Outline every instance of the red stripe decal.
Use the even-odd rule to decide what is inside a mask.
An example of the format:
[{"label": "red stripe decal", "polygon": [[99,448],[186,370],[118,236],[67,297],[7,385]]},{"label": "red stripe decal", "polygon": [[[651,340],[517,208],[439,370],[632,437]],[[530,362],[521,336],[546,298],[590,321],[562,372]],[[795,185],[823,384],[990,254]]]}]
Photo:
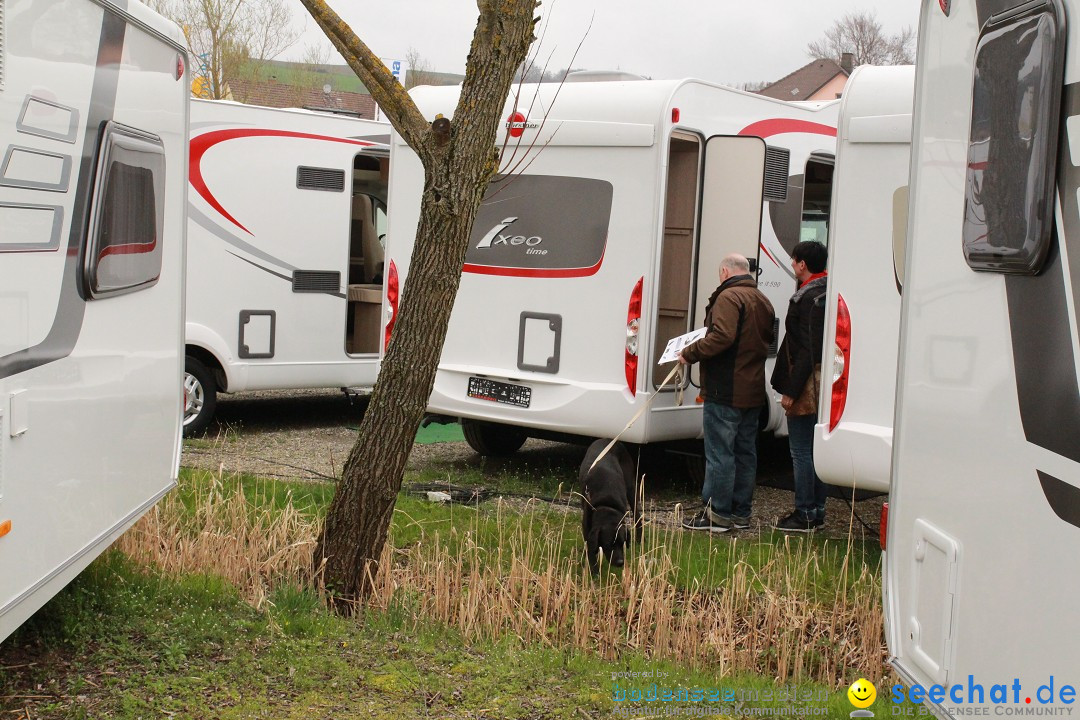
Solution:
[{"label": "red stripe decal", "polygon": [[763,243],[759,243],[760,248],[766,255],[771,260],[778,266],[776,267],[782,268],[778,262],[769,252]]},{"label": "red stripe decal", "polygon": [[746,127],[739,132],[739,136],[756,136],[764,139],[777,135],[791,133],[797,133],[816,134],[834,137],[837,135],[837,128],[826,125],[803,120],[780,118],[775,118],[756,122]]},{"label": "red stripe decal", "polygon": [[599,269],[604,259],[602,255],[594,266],[582,268],[572,268],[550,269],[505,267],[479,265],[467,263],[463,265],[463,272],[486,275],[512,277],[555,278],[564,278],[585,277],[594,275]]},{"label": "red stripe decal", "polygon": [[151,243],[131,243],[108,246],[101,250],[98,257],[99,260],[112,255],[126,255],[148,253],[153,252],[157,245],[156,237]]},{"label": "red stripe decal", "polygon": [[201,171],[201,161],[204,155],[211,147],[228,140],[251,137],[279,137],[318,140],[363,146],[373,146],[377,143],[338,137],[270,129],[237,128],[211,131],[190,139],[190,149],[189,182],[199,195],[214,209],[233,224],[250,235],[252,233],[225,210],[207,187]]}]

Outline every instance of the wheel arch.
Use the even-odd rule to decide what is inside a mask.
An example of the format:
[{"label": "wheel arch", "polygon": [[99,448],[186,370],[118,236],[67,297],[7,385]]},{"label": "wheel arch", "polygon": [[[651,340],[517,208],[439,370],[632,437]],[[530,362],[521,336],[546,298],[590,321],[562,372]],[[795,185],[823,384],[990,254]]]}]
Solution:
[{"label": "wheel arch", "polygon": [[214,374],[220,392],[229,392],[236,384],[236,379],[230,370],[231,364],[228,360],[229,354],[224,339],[205,326],[187,323],[185,330],[185,354],[197,359]]}]

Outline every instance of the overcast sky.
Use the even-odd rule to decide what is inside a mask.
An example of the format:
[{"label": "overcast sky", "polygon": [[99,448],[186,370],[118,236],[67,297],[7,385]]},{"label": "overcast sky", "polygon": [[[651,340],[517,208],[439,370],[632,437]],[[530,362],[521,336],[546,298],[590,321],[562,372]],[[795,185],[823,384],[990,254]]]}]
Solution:
[{"label": "overcast sky", "polygon": [[[658,0],[544,0],[539,10],[546,33],[541,49],[542,59],[553,53],[549,66],[553,69],[567,67],[579,42],[585,40],[572,66],[596,70],[617,69],[657,78],[695,77],[725,84],[763,80],[774,81],[807,63],[806,44],[821,38],[828,27],[846,12],[873,11],[888,35],[908,26],[917,29],[919,6],[917,0],[688,0],[677,2]],[[432,70],[462,73],[478,12],[474,0],[328,0],[333,7],[380,57],[403,59],[410,46],[429,62]],[[317,27],[302,8],[296,12],[297,21],[306,21],[306,31],[299,45],[326,41]],[[283,55],[282,59],[299,59],[302,50],[298,48]]]}]

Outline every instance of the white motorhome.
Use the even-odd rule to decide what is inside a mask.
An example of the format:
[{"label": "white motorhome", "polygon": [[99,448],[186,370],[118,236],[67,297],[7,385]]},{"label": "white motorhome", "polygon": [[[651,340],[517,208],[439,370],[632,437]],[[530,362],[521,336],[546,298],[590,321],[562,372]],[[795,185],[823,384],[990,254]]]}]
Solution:
[{"label": "white motorhome", "polygon": [[383,275],[381,237],[385,234],[390,125],[324,112],[272,109],[227,102],[194,100],[191,111],[185,393],[184,428],[189,435],[203,430],[212,418],[218,391],[332,387],[364,389],[375,385],[383,330],[381,311]]},{"label": "white motorhome", "polygon": [[1080,677],[1080,614],[1075,610],[1080,581],[1073,552],[1080,542],[1080,231],[1080,36],[1075,29],[1080,3],[1075,0],[924,0],[921,13],[913,131],[908,240],[901,317],[891,496],[887,517],[885,580],[886,635],[893,666],[903,680],[940,717],[1031,715],[1073,714]]},{"label": "white motorhome", "polygon": [[0,10],[0,392],[0,641],[34,613],[176,484],[180,441],[184,216],[189,81],[182,33],[138,2],[4,0]]},{"label": "white motorhome", "polygon": [[906,238],[914,66],[875,67],[861,66],[850,76],[841,101],[829,247],[824,365],[829,372],[823,373],[818,422],[815,431],[814,461],[818,475],[828,484],[886,493],[889,487],[896,367],[904,246]]},{"label": "white motorhome", "polygon": [[[736,251],[759,263],[759,284],[782,316],[795,285],[788,252],[801,239],[827,240],[838,103],[788,103],[695,80],[567,83],[521,86],[506,105],[507,122],[500,132],[502,167],[479,210],[429,407],[432,412],[460,418],[472,448],[489,455],[514,451],[528,435],[615,436],[648,402],[652,403],[622,438],[638,443],[701,438],[701,404],[695,403],[697,370],[681,384],[689,393],[681,406],[672,387],[657,391],[673,365],[657,365],[668,340],[703,325],[706,303],[717,285],[720,259]],[[395,135],[388,259],[405,278],[416,229],[423,177],[420,162]],[[412,95],[425,116],[452,115],[459,88],[416,88]],[[769,430],[783,427],[777,397],[766,418]]]}]

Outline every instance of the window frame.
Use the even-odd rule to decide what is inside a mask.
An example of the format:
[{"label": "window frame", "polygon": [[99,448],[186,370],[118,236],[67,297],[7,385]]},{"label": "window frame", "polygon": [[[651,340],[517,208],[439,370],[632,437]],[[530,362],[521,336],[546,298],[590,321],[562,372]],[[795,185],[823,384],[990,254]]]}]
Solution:
[{"label": "window frame", "polygon": [[[966,262],[973,271],[1005,274],[1036,275],[1041,271],[1053,240],[1055,220],[1057,164],[1060,141],[1060,121],[1067,39],[1065,15],[1059,0],[1036,0],[989,18],[980,31],[972,62],[972,95],[965,158],[964,203],[961,248]],[[1017,172],[1015,168],[1003,168],[1009,159],[991,158],[990,149],[973,151],[978,144],[994,142],[991,133],[975,138],[981,109],[990,109],[984,116],[992,120],[995,109],[1003,106],[1001,95],[988,86],[981,94],[978,72],[981,54],[989,48],[1016,45],[1008,42],[1009,31],[1041,17],[1049,18],[1052,35],[1049,63],[1043,63],[1038,84],[1050,101],[1032,104],[1037,111],[1032,124],[1032,149],[1027,173]],[[1015,187],[1008,187],[1005,196],[1011,210],[1019,208],[1025,220],[1025,237],[1019,247],[977,242],[992,233],[984,210],[981,224],[973,224],[973,197],[982,194],[987,174],[995,167],[1006,169],[1002,176],[1026,178],[1021,199],[1015,200]],[[973,240],[969,238],[981,228],[986,231]],[[1018,83],[1008,87],[1014,93],[1022,86]],[[1016,68],[1006,67],[1003,74],[1015,73]],[[1041,220],[1033,230],[1031,219]],[[979,202],[975,208],[983,208],[985,203]],[[1037,197],[1029,205],[1028,198]]]},{"label": "window frame", "polygon": [[[167,161],[163,140],[156,135],[110,120],[104,125],[92,193],[92,202],[81,267],[83,292],[88,300],[136,292],[154,286],[160,278],[163,258],[165,188]],[[150,170],[153,180],[156,245],[151,262],[145,277],[120,286],[103,288],[98,286],[98,273],[101,259],[103,222],[106,209],[105,204],[110,170],[115,162],[114,153],[116,149],[152,154],[158,163],[138,166]]]}]

